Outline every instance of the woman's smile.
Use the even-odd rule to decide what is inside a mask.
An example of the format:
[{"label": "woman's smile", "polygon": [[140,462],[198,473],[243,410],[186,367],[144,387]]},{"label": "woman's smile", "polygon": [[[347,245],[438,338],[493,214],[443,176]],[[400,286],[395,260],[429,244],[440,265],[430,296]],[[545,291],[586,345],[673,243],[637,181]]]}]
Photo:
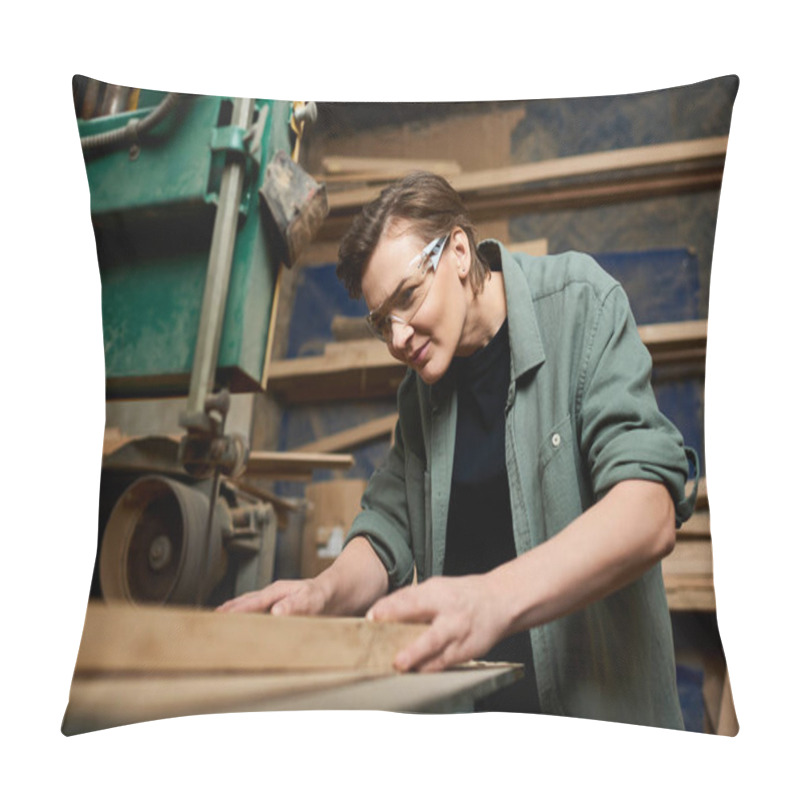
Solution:
[{"label": "woman's smile", "polygon": [[409,361],[415,367],[421,365],[429,352],[431,340],[429,339],[419,348],[411,354]]}]

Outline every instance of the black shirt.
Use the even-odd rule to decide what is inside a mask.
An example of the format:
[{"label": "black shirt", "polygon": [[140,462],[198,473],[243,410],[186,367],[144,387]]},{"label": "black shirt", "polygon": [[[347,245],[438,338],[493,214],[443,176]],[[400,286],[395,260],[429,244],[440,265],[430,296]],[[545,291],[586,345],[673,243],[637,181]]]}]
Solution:
[{"label": "black shirt", "polygon": [[[510,379],[510,348],[507,319],[489,344],[468,357],[455,358],[453,364],[458,390],[458,414],[454,461],[443,574],[452,576],[485,573],[516,557],[505,456],[505,411]],[[481,658],[486,660],[520,662],[525,665],[525,678],[477,703],[476,710],[514,711],[538,712],[539,708],[529,635],[525,630],[500,642]]]}]

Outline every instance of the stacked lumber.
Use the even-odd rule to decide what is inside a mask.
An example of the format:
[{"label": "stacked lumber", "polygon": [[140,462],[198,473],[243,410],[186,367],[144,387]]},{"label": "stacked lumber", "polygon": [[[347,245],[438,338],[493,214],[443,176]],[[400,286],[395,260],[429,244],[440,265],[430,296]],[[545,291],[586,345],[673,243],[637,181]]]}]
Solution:
[{"label": "stacked lumber", "polygon": [[[676,531],[676,545],[672,553],[662,561],[662,570],[668,603],[671,610],[714,611],[716,607],[713,583],[713,569],[708,499],[705,479],[700,479],[695,513]],[[691,489],[691,485],[687,485],[687,494]]]},{"label": "stacked lumber", "polygon": [[[720,188],[727,145],[727,136],[629,148],[550,159],[537,162],[469,172],[447,172],[450,165],[434,164],[461,195],[474,220],[636,200],[684,192],[712,190]],[[329,214],[319,234],[320,240],[339,238],[359,209],[378,195],[385,184],[405,173],[426,165],[412,160],[394,160],[370,159],[362,165],[370,169],[360,176],[369,185],[329,192]],[[330,183],[330,175],[320,177]],[[380,181],[382,167],[385,181]],[[352,177],[357,174],[353,163]]]}]

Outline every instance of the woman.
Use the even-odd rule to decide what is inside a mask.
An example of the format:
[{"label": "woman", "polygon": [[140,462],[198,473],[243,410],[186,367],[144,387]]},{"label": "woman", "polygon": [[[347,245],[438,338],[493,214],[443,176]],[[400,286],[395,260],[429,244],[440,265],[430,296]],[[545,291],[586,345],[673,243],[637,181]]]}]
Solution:
[{"label": "woman", "polygon": [[225,611],[269,611],[274,614],[364,614],[375,620],[430,622],[430,628],[395,659],[398,670],[439,670],[475,657],[525,662],[526,679],[489,706],[681,728],[670,621],[659,563],[674,547],[675,528],[692,513],[694,499],[683,496],[689,467],[681,435],[658,410],[649,384],[651,360],[639,337],[623,289],[588,256],[575,253],[537,258],[511,253],[494,240],[476,246],[474,230],[459,197],[442,177],[418,172],[388,188],[361,212],[340,246],[337,274],[354,297],[363,296],[370,311],[368,321],[396,358],[411,367],[398,392],[399,421],[389,458],[371,479],[343,551],[331,567],[313,580],[280,582],[222,605]]}]

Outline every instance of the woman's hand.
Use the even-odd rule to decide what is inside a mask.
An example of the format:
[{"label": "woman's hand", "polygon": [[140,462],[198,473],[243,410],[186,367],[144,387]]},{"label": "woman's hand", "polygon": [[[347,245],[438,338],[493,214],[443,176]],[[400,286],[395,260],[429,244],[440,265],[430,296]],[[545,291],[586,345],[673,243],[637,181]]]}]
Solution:
[{"label": "woman's hand", "polygon": [[274,615],[316,615],[325,613],[326,599],[325,594],[314,579],[306,580],[286,580],[278,581],[260,590],[247,593],[228,601],[215,610],[225,612],[268,612]]},{"label": "woman's hand", "polygon": [[459,577],[433,577],[418,585],[404,588],[376,602],[368,612],[367,618],[375,621],[430,622],[430,628],[397,656],[394,663],[395,668],[403,672],[414,669],[424,672],[434,672],[483,655],[505,635],[507,625],[502,598],[488,574]]},{"label": "woman's hand", "polygon": [[368,607],[388,591],[388,576],[385,568],[365,537],[358,537],[348,543],[333,564],[314,578],[297,580],[279,580],[258,591],[249,592],[224,603],[216,610],[226,612],[268,612],[274,615],[333,615],[346,616],[363,614]]}]

